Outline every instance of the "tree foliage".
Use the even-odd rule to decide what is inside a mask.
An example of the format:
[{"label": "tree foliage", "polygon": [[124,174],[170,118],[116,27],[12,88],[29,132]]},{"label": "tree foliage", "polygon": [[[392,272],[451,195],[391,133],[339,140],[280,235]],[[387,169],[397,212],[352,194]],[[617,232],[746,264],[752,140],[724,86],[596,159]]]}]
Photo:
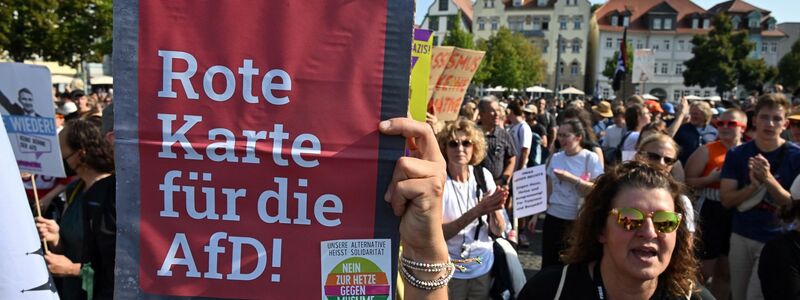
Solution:
[{"label": "tree foliage", "polygon": [[500,85],[509,88],[514,88],[521,89],[532,85],[542,80],[546,66],[537,47],[521,34],[517,33],[513,33],[507,28],[501,27],[495,35],[491,36],[489,40],[484,43],[479,40],[479,49],[485,47],[486,55],[484,59],[486,64],[483,66],[484,72],[479,79],[484,83],[495,86]]},{"label": "tree foliage", "polygon": [[[602,74],[604,76],[610,80],[613,80],[616,70],[617,63],[619,55],[619,51],[615,51],[612,57],[606,59],[604,68]],[[628,57],[626,68],[627,73],[630,74],[632,73],[634,57],[633,53],[634,53],[633,49],[630,43],[626,44],[627,59]]]},{"label": "tree foliage", "polygon": [[7,0],[0,2],[0,51],[5,51],[11,60],[18,61],[38,57],[75,67],[83,61],[100,61],[103,55],[111,54],[112,32],[112,0]]},{"label": "tree foliage", "polygon": [[473,34],[470,33],[464,30],[461,25],[462,23],[461,11],[459,11],[455,17],[452,27],[446,32],[445,37],[442,43],[443,46],[453,46],[461,48],[470,49],[475,49],[475,46]]},{"label": "tree foliage", "polygon": [[721,95],[726,91],[732,90],[738,83],[750,89],[759,89],[761,85],[775,77],[776,70],[767,66],[762,59],[749,59],[748,56],[755,46],[747,37],[748,33],[744,30],[734,32],[729,18],[725,14],[716,15],[713,21],[714,27],[707,36],[697,35],[692,39],[693,49],[692,48],[693,57],[684,63],[687,69],[683,72],[684,78],[684,84],[688,86],[697,85],[704,87],[715,87],[716,92]]},{"label": "tree foliage", "polygon": [[800,88],[800,40],[798,40],[791,46],[791,51],[782,58],[778,64],[779,74],[777,78],[783,85],[794,90],[795,89]]}]

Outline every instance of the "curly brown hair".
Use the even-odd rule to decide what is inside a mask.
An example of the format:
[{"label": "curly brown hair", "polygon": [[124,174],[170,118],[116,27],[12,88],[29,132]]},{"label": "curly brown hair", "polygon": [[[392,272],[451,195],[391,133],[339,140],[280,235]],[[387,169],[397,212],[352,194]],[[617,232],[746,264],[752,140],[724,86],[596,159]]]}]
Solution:
[{"label": "curly brown hair", "polygon": [[61,133],[63,142],[71,149],[75,151],[82,151],[79,155],[81,162],[96,171],[106,173],[113,173],[115,169],[113,147],[104,137],[101,133],[100,127],[97,122],[84,119],[73,119],[66,123]]},{"label": "curly brown hair", "polygon": [[469,140],[473,142],[473,153],[472,158],[470,158],[469,164],[474,166],[480,163],[486,157],[486,143],[484,135],[474,122],[462,118],[457,120],[447,122],[444,129],[437,135],[438,144],[443,156],[447,159],[447,142],[456,138],[456,133],[460,132],[464,132]]},{"label": "curly brown hair", "polygon": [[[586,197],[583,205],[567,239],[568,247],[561,258],[563,262],[570,264],[583,263],[598,261],[603,257],[603,244],[597,239],[605,229],[606,221],[611,210],[612,200],[625,188],[666,189],[672,196],[676,212],[686,215],[687,211],[680,197],[685,187],[662,170],[641,162],[633,161],[628,161],[613,168],[599,177],[593,189]],[[659,275],[658,282],[666,287],[668,292],[674,296],[685,296],[697,290],[698,268],[698,263],[694,255],[692,236],[684,222],[677,230],[676,244],[669,264],[663,273]]]}]

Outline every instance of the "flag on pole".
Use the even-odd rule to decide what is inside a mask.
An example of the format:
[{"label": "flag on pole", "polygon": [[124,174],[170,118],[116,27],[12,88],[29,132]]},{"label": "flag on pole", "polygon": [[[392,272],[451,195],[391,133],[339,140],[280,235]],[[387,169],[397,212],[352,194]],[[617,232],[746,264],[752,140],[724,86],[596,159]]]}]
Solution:
[{"label": "flag on pole", "polygon": [[619,90],[623,81],[624,81],[626,76],[628,63],[627,60],[627,26],[624,29],[622,41],[620,44],[620,49],[614,76],[612,86],[615,91]]},{"label": "flag on pole", "polygon": [[52,279],[49,275],[43,255],[44,251],[35,226],[19,171],[6,129],[0,118],[0,191],[3,191],[4,199],[0,203],[0,270],[0,299],[58,299]]}]

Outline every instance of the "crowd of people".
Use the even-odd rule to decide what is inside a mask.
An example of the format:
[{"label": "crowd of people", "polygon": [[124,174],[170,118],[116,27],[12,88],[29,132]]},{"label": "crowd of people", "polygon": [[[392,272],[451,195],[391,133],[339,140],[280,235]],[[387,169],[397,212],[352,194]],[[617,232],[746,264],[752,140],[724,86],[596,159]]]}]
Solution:
[{"label": "crowd of people", "polygon": [[[428,124],[401,118],[380,122],[379,129],[383,134],[400,135],[415,141],[415,151],[399,160],[385,199],[401,219],[402,254],[399,264],[406,299],[486,299],[508,296],[509,291],[520,299],[788,299],[800,296],[800,236],[795,222],[800,216],[800,178],[800,106],[793,107],[782,93],[770,93],[738,102],[712,103],[682,99],[675,104],[633,97],[617,102],[573,100],[568,102],[541,99],[485,97],[466,101],[457,120],[444,122],[429,114]],[[37,229],[50,251],[44,256],[62,299],[113,299],[116,226],[113,133],[113,112],[106,97],[76,89],[57,98],[59,141],[68,179],[53,180],[41,196],[44,215],[36,218]],[[511,190],[512,174],[519,169],[545,165],[548,208],[543,214],[524,218],[514,217]],[[508,279],[506,261],[517,256],[498,257],[496,239],[505,239],[520,247],[527,247],[535,237],[542,240],[542,270],[524,284]],[[497,289],[499,283],[511,289]]]},{"label": "crowd of people", "polygon": [[[528,280],[515,299],[793,299],[800,296],[800,236],[796,223],[800,207],[800,161],[800,105],[793,108],[788,97],[781,93],[769,93],[740,101],[692,102],[682,98],[675,104],[633,96],[623,101],[563,101],[489,96],[465,102],[457,121],[442,122],[430,114],[428,118],[431,134],[414,124],[392,120],[406,127],[414,126],[417,138],[436,139],[446,165],[444,174],[432,168],[427,175],[415,167],[399,166],[414,171],[408,178],[443,178],[440,209],[425,210],[429,214],[441,213],[441,228],[430,232],[434,237],[442,235],[444,247],[429,247],[447,251],[448,260],[422,258],[423,263],[450,262],[456,266],[446,292],[425,293],[426,299],[496,299],[497,284],[505,284],[504,267],[494,266],[492,240],[505,238],[524,248],[541,229],[542,270]],[[540,216],[515,218],[509,191],[513,171],[536,165],[546,165],[548,209]],[[415,199],[402,199],[405,205],[435,202],[436,195],[419,194]],[[433,278],[443,274],[428,270],[415,273]],[[439,216],[430,215],[428,227],[436,227]],[[425,156],[423,147],[417,157],[422,160],[435,161]],[[401,231],[403,241],[416,239]]]}]

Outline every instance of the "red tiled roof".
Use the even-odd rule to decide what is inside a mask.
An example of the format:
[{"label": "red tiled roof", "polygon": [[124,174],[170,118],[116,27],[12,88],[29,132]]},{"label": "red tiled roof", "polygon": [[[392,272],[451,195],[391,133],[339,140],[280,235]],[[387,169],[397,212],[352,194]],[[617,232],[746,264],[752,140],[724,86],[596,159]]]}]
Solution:
[{"label": "red tiled roof", "polygon": [[[468,18],[468,22],[472,22],[474,13],[473,12],[473,8],[471,0],[452,0],[452,2],[456,4],[463,13],[462,16]],[[444,1],[446,0],[442,0],[440,1]]]},{"label": "red tiled roof", "polygon": [[607,31],[622,31],[624,27],[618,26],[611,26],[610,21],[610,15],[616,11],[620,13],[627,11],[631,12],[629,31],[636,32],[642,32],[649,31],[649,27],[646,18],[644,18],[645,14],[655,7],[665,3],[677,12],[676,25],[675,23],[676,32],[681,33],[695,32],[699,33],[708,31],[701,29],[691,29],[691,21],[684,20],[685,17],[696,13],[705,14],[705,10],[689,0],[609,0],[595,12],[600,30]]},{"label": "red tiled roof", "polygon": [[773,29],[775,30],[765,30],[761,32],[761,35],[765,37],[783,37],[788,36],[784,32],[778,29]]},{"label": "red tiled roof", "polygon": [[722,12],[733,13],[748,13],[755,10],[762,12],[762,14],[769,14],[770,11],[759,8],[752,5],[744,1],[740,0],[730,0],[718,4],[709,9],[708,11],[714,14]]}]

